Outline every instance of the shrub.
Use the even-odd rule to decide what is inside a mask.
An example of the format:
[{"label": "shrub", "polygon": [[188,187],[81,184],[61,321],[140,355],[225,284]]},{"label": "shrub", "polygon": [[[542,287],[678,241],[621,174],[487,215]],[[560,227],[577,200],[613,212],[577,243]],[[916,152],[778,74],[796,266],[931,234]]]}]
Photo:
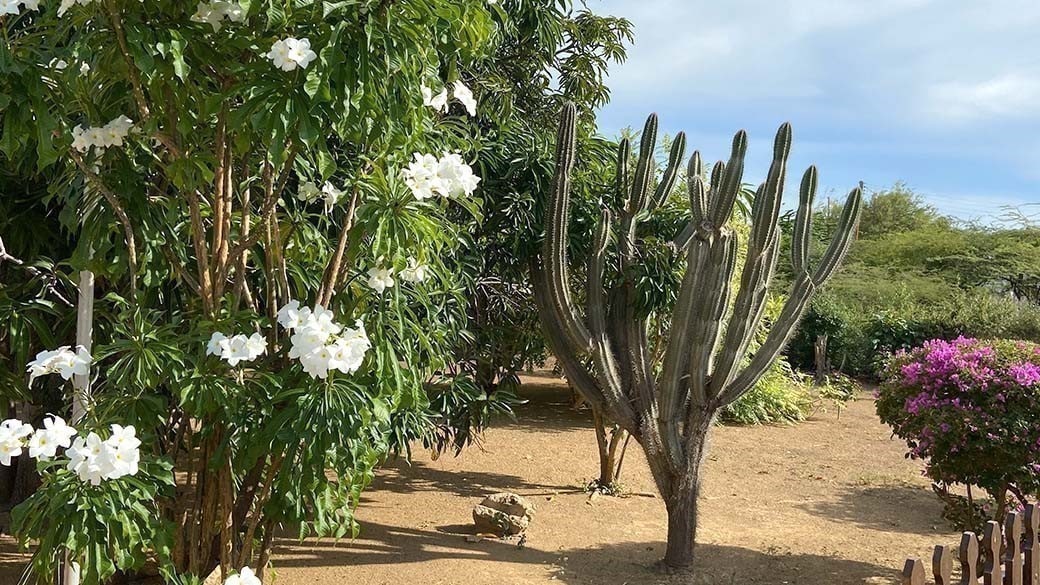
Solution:
[{"label": "shrub", "polygon": [[808,369],[814,366],[813,343],[818,335],[828,335],[828,358],[832,367],[853,376],[875,378],[880,375],[889,356],[900,350],[908,350],[932,339],[951,339],[961,336],[980,338],[1009,338],[1040,342],[1040,306],[996,296],[987,292],[968,292],[953,288],[939,299],[894,290],[869,300],[855,292],[831,290],[816,298],[786,354],[794,366]]},{"label": "shrub", "polygon": [[1028,342],[1007,340],[983,341],[960,337],[952,341],[932,340],[908,352],[899,352],[888,363],[878,397],[877,411],[882,421],[892,426],[894,434],[907,441],[909,457],[925,461],[926,475],[942,489],[952,484],[974,485],[984,489],[1002,506],[1008,492],[1021,498],[1023,493],[1035,493],[1040,486],[1040,379],[1040,346]]}]

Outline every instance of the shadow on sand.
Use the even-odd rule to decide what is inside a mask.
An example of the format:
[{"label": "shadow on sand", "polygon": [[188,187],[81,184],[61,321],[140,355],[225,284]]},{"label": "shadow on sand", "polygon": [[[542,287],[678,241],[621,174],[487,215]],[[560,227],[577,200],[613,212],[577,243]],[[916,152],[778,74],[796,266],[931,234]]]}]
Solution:
[{"label": "shadow on sand", "polygon": [[300,543],[289,538],[275,542],[283,557],[278,564],[282,567],[305,567],[415,564],[441,560],[473,560],[483,562],[541,565],[547,578],[570,585],[616,584],[665,585],[722,585],[756,583],[822,584],[896,583],[899,572],[890,568],[828,556],[778,553],[769,554],[737,547],[703,544],[698,547],[698,561],[691,571],[678,574],[667,574],[658,567],[664,548],[664,542],[637,542],[552,552],[536,549],[537,543],[521,548],[510,542],[491,540],[468,542],[462,533],[469,527],[447,526],[424,530],[367,523],[363,526],[360,538],[356,541]]}]

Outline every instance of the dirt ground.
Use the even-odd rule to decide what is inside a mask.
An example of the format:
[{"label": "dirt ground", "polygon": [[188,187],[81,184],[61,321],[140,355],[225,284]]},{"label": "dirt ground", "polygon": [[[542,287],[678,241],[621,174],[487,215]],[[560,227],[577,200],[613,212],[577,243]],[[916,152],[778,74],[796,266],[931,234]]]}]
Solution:
[{"label": "dirt ground", "polygon": [[[898,572],[908,554],[928,559],[934,544],[956,544],[958,537],[941,519],[940,506],[920,474],[920,465],[903,459],[903,447],[876,418],[870,397],[864,394],[837,418],[831,411],[794,427],[719,428],[715,431],[702,503],[697,570],[684,576],[665,576],[653,566],[663,554],[666,516],[638,446],[630,448],[622,477],[630,497],[589,499],[580,487],[596,473],[595,444],[588,413],[571,410],[565,386],[554,378],[527,377],[516,421],[503,421],[488,432],[483,447],[435,460],[418,451],[410,464],[399,462],[383,468],[358,511],[362,534],[351,542],[278,540],[273,582],[282,585],[455,585],[735,584],[739,583],[844,585],[898,583]],[[524,548],[500,541],[467,542],[472,507],[486,492],[512,491],[530,498],[538,508]],[[0,584],[15,583],[25,558],[0,549]]]}]

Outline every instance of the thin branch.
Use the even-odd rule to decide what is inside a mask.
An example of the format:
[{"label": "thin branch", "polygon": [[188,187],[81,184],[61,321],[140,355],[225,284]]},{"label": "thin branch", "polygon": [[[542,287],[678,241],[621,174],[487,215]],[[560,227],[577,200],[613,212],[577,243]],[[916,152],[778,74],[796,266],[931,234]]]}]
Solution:
[{"label": "thin branch", "polygon": [[[298,147],[298,143],[294,140],[289,146],[286,164],[279,176],[276,183],[268,186],[264,201],[261,209],[260,222],[268,222],[273,218],[277,202],[285,186],[292,171]],[[227,256],[232,258],[236,257],[259,241],[262,235],[261,231],[255,231],[234,246]],[[223,271],[226,272],[226,266]]]},{"label": "thin branch", "polygon": [[74,150],[70,151],[72,159],[94,188],[98,190],[106,200],[122,226],[127,244],[131,289],[136,296],[137,286],[137,275],[138,261],[135,234],[129,217],[116,194],[106,186],[99,176],[85,164],[80,154]]},{"label": "thin branch", "polygon": [[353,228],[360,191],[359,187],[355,187],[348,206],[336,250],[325,270],[324,281],[319,293],[318,304],[325,306],[330,302],[335,294],[340,272],[341,265],[351,229]]}]

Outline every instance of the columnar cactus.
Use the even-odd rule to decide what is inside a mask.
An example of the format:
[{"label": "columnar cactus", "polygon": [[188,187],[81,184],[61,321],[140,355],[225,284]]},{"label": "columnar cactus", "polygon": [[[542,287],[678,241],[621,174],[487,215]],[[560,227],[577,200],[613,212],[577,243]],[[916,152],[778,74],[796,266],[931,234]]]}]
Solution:
[{"label": "columnar cactus", "polygon": [[[706,451],[708,434],[719,410],[749,391],[782,351],[817,288],[831,277],[854,239],[862,195],[857,187],[848,196],[833,241],[815,266],[810,266],[811,221],[817,181],[816,168],[810,167],[803,176],[793,233],[791,254],[794,276],[784,307],[760,347],[748,351],[760,325],[779,254],[781,236],[778,223],[791,140],[791,127],[784,123],[776,134],[773,159],[766,181],[759,186],[754,199],[747,252],[736,291],[730,290],[737,264],[737,234],[727,226],[742,184],[747,137],[743,130],[734,137],[730,161],[715,163],[708,182],[702,181],[702,161],[696,151],[689,160],[687,178],[691,218],[688,227],[675,237],[674,248],[688,260],[672,319],[666,347],[661,363],[653,363],[648,346],[647,319],[636,311],[633,266],[638,257],[640,223],[668,198],[675,184],[685,151],[685,136],[680,133],[674,141],[664,173],[654,186],[654,153],[657,130],[657,116],[650,115],[641,137],[639,158],[633,174],[629,172],[630,142],[622,140],[618,156],[615,210],[602,209],[588,262],[584,317],[570,290],[567,254],[570,179],[575,157],[575,107],[567,104],[562,113],[557,146],[556,172],[547,212],[542,260],[532,271],[542,324],[552,349],[569,381],[592,405],[608,415],[641,443],[668,511],[669,531],[665,564],[684,568],[692,562],[701,464]],[[607,252],[613,243],[620,277],[605,281]]]}]

